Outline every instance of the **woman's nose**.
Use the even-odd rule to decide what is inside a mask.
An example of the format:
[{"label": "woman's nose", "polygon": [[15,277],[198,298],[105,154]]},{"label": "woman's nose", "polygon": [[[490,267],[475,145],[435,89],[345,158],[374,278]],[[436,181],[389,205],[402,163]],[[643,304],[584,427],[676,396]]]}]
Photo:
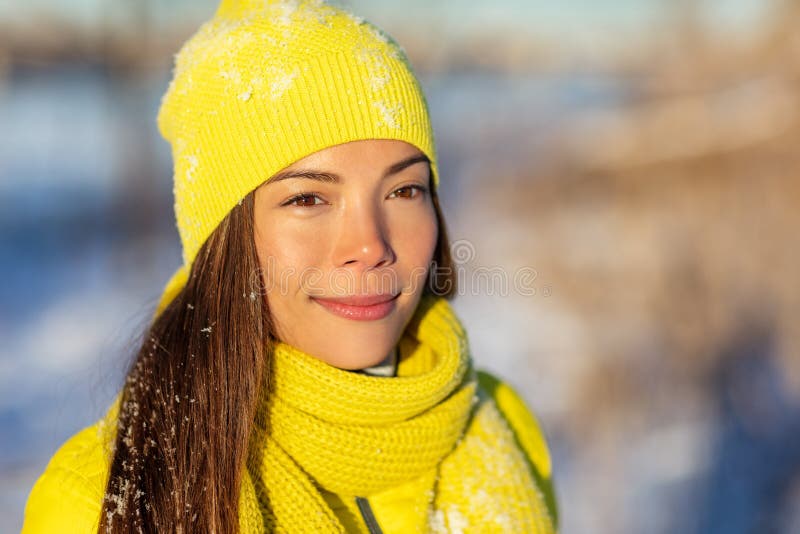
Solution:
[{"label": "woman's nose", "polygon": [[356,266],[363,270],[384,266],[394,261],[394,253],[388,241],[388,237],[383,219],[373,210],[364,208],[353,211],[342,218],[338,239],[334,251],[334,262],[337,267],[351,267]]}]

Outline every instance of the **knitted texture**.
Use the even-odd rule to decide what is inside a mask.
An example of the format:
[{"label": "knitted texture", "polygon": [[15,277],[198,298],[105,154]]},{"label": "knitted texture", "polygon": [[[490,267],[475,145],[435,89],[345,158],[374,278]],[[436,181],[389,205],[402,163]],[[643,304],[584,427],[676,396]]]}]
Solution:
[{"label": "knitted texture", "polygon": [[397,377],[389,379],[349,372],[329,365],[284,343],[275,348],[273,385],[267,406],[262,409],[254,441],[240,503],[242,532],[276,531],[281,532],[344,532],[346,528],[327,503],[323,493],[333,493],[349,503],[357,496],[380,498],[380,493],[411,482],[425,485],[418,493],[427,499],[426,529],[430,532],[521,532],[549,534],[555,531],[542,496],[509,427],[491,399],[479,391],[465,332],[446,299],[425,295],[404,334],[404,344],[413,348],[401,358]]},{"label": "knitted texture", "polygon": [[439,179],[434,140],[425,97],[402,48],[392,38],[367,21],[318,0],[223,0],[213,18],[201,26],[176,55],[173,77],[162,100],[158,116],[159,131],[173,146],[175,217],[182,245],[182,265],[167,282],[155,314],[159,313],[186,283],[190,266],[202,244],[241,199],[287,165],[326,147],[361,139],[392,139],[405,141],[419,148],[431,161],[432,187],[437,187]]}]

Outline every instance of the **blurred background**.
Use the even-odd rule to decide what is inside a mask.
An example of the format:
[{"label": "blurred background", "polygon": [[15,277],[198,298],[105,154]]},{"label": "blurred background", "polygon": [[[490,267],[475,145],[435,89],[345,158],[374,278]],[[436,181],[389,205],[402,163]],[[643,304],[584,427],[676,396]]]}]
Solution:
[{"label": "blurred background", "polygon": [[[496,0],[492,1],[352,0],[339,2],[382,27],[405,47],[426,91],[440,151],[443,205],[452,239],[469,250],[459,261],[467,274],[489,270],[533,272],[533,291],[465,286],[453,304],[465,322],[476,362],[513,384],[539,417],[551,446],[562,533],[800,533],[800,240],[800,2],[789,0]],[[28,491],[54,451],[71,435],[100,417],[120,385],[132,349],[181,253],[172,213],[171,155],[154,124],[160,98],[168,83],[174,52],[216,8],[216,2],[192,0],[0,0],[0,461],[0,531],[18,532]]]}]

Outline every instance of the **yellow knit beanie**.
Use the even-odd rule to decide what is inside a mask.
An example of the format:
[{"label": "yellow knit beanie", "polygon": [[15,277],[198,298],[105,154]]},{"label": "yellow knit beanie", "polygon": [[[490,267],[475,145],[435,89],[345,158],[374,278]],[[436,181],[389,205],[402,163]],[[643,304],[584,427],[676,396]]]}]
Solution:
[{"label": "yellow knit beanie", "polygon": [[175,218],[182,245],[182,265],[168,280],[156,310],[157,316],[187,282],[189,270],[200,247],[226,215],[249,193],[283,168],[308,155],[329,146],[362,139],[393,139],[405,141],[419,148],[431,161],[432,187],[439,187],[434,140],[425,97],[402,47],[380,29],[361,18],[318,0],[223,0],[211,20],[205,22],[176,55],[173,78],[163,98],[157,119],[160,132],[173,146]]}]

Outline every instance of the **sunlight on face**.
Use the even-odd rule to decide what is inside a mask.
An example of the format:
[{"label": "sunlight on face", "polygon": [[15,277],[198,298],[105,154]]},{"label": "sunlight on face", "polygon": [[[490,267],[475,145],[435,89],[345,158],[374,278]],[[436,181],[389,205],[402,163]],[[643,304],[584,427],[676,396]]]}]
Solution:
[{"label": "sunlight on face", "polygon": [[[276,324],[276,334],[279,339],[332,365],[345,369],[361,369],[379,363],[394,349],[421,297],[436,245],[438,226],[430,192],[430,165],[420,149],[403,141],[370,139],[332,146],[310,155],[283,169],[255,191],[255,238],[268,303]],[[358,296],[376,296],[383,300],[395,297],[387,303],[364,306],[332,300]]]}]

